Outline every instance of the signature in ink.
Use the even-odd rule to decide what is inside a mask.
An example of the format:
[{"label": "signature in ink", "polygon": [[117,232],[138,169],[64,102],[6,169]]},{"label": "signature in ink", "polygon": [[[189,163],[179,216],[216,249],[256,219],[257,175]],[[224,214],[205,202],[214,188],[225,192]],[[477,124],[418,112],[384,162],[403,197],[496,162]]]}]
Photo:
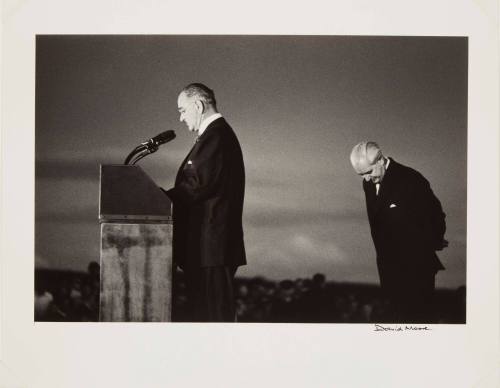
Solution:
[{"label": "signature in ink", "polygon": [[413,331],[429,331],[433,330],[426,326],[405,325],[403,326],[399,325],[397,326],[384,326],[379,324],[375,324],[375,329],[374,331],[394,332]]}]

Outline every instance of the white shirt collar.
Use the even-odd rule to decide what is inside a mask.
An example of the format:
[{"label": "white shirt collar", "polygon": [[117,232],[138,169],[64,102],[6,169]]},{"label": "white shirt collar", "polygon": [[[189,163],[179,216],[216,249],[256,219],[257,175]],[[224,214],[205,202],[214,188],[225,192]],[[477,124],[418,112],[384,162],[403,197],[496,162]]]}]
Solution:
[{"label": "white shirt collar", "polygon": [[[378,195],[380,188],[380,183],[377,183],[375,184],[376,188],[376,195]],[[388,157],[385,164],[385,170],[387,170],[390,162],[390,160]]]},{"label": "white shirt collar", "polygon": [[198,136],[201,136],[202,134],[211,123],[222,116],[220,113],[216,113],[204,119],[200,125],[198,132]]}]

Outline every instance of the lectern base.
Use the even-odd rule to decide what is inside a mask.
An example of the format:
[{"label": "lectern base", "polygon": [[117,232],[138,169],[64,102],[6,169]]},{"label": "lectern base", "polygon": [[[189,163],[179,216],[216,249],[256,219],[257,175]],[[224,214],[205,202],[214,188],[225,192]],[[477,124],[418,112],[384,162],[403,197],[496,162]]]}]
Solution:
[{"label": "lectern base", "polygon": [[172,271],[172,224],[132,224],[102,223],[101,228],[101,282],[100,305],[100,321],[125,322],[129,321],[142,322],[162,322],[171,321]]}]

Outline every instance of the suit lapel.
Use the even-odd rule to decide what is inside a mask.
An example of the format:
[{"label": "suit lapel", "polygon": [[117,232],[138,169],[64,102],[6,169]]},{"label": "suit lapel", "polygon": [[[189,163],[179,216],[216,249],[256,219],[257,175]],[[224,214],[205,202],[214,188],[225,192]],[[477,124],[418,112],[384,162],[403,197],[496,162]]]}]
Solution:
[{"label": "suit lapel", "polygon": [[211,122],[202,134],[197,139],[181,164],[176,177],[176,183],[180,178],[185,165],[189,159],[189,158],[194,151],[197,146],[206,139],[207,135],[207,132],[213,127],[217,125],[217,123],[221,123],[223,119],[225,118],[221,117]]},{"label": "suit lapel", "polygon": [[375,213],[375,208],[377,199],[376,195],[375,186],[372,182],[363,181],[363,186],[365,193],[367,205],[367,210],[370,221],[371,222]]},{"label": "suit lapel", "polygon": [[182,175],[182,170],[183,172],[184,167],[197,144],[196,141],[184,159],[179,168],[176,177],[176,184],[178,183]]},{"label": "suit lapel", "polygon": [[389,198],[393,188],[395,171],[397,168],[395,161],[391,159],[391,161],[383,179],[382,184],[381,182],[379,192],[376,198],[373,216],[377,216],[376,215],[383,205],[383,204],[387,202],[387,198]]}]

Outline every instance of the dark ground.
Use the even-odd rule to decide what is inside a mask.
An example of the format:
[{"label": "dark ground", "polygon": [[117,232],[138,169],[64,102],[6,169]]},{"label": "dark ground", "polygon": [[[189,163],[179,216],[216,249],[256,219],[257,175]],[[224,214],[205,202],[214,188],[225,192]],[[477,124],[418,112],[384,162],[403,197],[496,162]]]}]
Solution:
[{"label": "dark ground", "polygon": [[[287,279],[280,281],[273,281],[260,277],[235,279],[236,287],[237,321],[243,322],[336,323],[380,323],[389,322],[386,318],[388,304],[379,287],[375,285],[344,283],[329,281],[321,274],[317,274],[310,278]],[[35,271],[35,321],[86,322],[99,321],[99,265],[94,262],[89,265],[88,273],[39,269]],[[435,323],[465,323],[465,286],[454,290],[442,289],[436,290],[436,314]],[[187,321],[184,317],[186,298],[182,272],[179,272],[175,286],[173,303],[178,313],[177,321]]]}]

